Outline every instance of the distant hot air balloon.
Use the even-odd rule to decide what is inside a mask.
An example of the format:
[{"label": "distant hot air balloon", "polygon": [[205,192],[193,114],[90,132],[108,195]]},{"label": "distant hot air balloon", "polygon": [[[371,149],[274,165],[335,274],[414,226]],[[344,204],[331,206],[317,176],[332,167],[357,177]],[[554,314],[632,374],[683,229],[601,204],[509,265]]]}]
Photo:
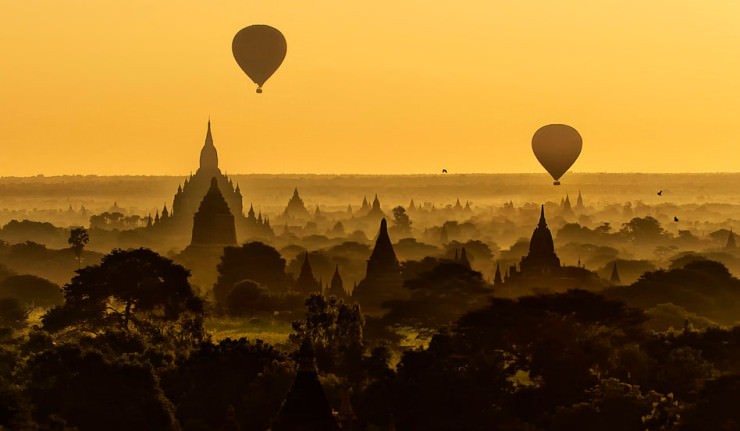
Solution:
[{"label": "distant hot air balloon", "polygon": [[287,49],[286,41],[281,32],[274,28],[266,25],[251,25],[240,30],[235,36],[232,43],[232,49],[235,60],[241,68],[258,86],[257,93],[261,93],[263,85],[274,73],[284,60]]},{"label": "distant hot air balloon", "polygon": [[537,159],[554,179],[554,185],[560,185],[559,179],[573,164],[577,160],[582,148],[582,139],[579,133],[573,128],[567,125],[561,124],[551,124],[542,127],[536,131],[532,139],[532,149]]}]

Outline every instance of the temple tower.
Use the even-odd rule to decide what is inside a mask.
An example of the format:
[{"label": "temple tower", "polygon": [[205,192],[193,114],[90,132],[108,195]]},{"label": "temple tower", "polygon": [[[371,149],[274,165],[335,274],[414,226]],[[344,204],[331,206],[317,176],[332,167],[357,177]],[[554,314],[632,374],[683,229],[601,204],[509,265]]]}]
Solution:
[{"label": "temple tower", "polygon": [[298,353],[297,361],[298,365],[297,375],[283,402],[277,417],[273,422],[271,430],[276,431],[340,431],[333,414],[331,406],[318,378],[313,348],[309,338],[305,338]]},{"label": "temple tower", "polygon": [[541,208],[541,213],[538,225],[535,229],[531,237],[528,255],[521,259],[520,269],[523,274],[528,275],[547,274],[560,267],[560,261],[554,250],[554,244],[551,232],[547,225],[544,213],[544,204]]},{"label": "temple tower", "polygon": [[229,207],[219,189],[217,180],[213,176],[209,189],[201,202],[198,210],[194,216],[191,245],[216,245],[220,246],[236,244],[236,236],[234,218],[229,209]]},{"label": "temple tower", "polygon": [[305,295],[316,294],[320,294],[322,289],[321,285],[314,277],[310,263],[308,252],[306,252],[299,276],[296,280],[295,287],[296,291]]}]

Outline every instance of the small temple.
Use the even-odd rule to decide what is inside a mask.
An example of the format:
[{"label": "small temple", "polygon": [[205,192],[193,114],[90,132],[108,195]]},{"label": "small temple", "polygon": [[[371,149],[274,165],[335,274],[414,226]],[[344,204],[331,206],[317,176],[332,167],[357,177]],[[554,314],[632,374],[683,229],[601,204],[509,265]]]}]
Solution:
[{"label": "small temple", "polygon": [[584,209],[584,203],[582,195],[580,189],[578,193],[577,202],[575,208],[580,211]]},{"label": "small temple", "polygon": [[548,274],[560,267],[560,260],[555,253],[554,248],[554,244],[551,232],[547,225],[544,210],[544,205],[542,205],[539,222],[532,235],[530,242],[528,255],[522,258],[520,265],[520,271],[529,275],[542,274]]},{"label": "small temple", "polygon": [[321,294],[322,288],[320,282],[315,279],[310,263],[308,253],[306,251],[299,275],[295,282],[294,290],[299,293],[306,295],[315,294]]},{"label": "small temple", "polygon": [[282,404],[279,412],[271,427],[271,431],[339,431],[340,429],[334,416],[332,408],[319,380],[315,360],[314,350],[309,338],[305,338],[299,350],[297,359],[298,367],[295,379]]},{"label": "small temple", "polygon": [[339,267],[340,266],[336,265],[334,274],[330,283],[328,291],[326,292],[326,296],[333,296],[339,299],[347,299],[347,293],[344,287],[343,281],[339,272]]},{"label": "small temple", "polygon": [[737,248],[735,239],[735,235],[731,228],[730,229],[725,247],[727,249],[733,250]]},{"label": "small temple", "polygon": [[309,211],[305,207],[304,202],[300,196],[297,188],[295,188],[292,196],[289,201],[283,214],[284,219],[287,221],[300,221],[307,220],[311,218]]},{"label": "small temple", "polygon": [[[604,287],[597,274],[586,269],[580,265],[576,266],[561,266],[560,260],[555,251],[553,238],[545,217],[544,206],[542,204],[538,223],[530,239],[528,254],[521,259],[518,270],[515,265],[511,266],[498,285],[515,285],[532,290],[536,288],[538,292],[564,290],[575,288],[589,288]],[[501,272],[497,269],[497,278],[501,277]],[[566,196],[564,203],[569,200]],[[493,284],[496,286],[496,279]]]},{"label": "small temple", "polygon": [[615,261],[613,265],[612,273],[611,274],[610,279],[610,283],[617,285],[621,284],[621,280],[619,275],[617,266],[617,262]]},{"label": "small temple", "polygon": [[353,298],[362,304],[372,304],[377,305],[381,302],[389,297],[394,295],[394,291],[399,290],[402,285],[402,281],[400,265],[392,245],[388,232],[386,219],[384,217],[380,223],[379,232],[372,252],[367,262],[367,268],[365,277],[358,285],[352,294]]}]

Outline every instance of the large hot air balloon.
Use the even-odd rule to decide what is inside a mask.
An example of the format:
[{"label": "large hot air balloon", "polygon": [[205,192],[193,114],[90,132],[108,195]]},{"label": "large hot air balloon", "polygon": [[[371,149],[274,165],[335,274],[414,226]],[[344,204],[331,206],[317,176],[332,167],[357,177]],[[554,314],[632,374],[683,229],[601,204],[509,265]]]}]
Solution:
[{"label": "large hot air balloon", "polygon": [[542,127],[536,131],[532,139],[532,149],[537,159],[554,179],[554,185],[560,185],[559,179],[573,164],[577,160],[582,148],[582,139],[579,133],[573,127],[562,124],[551,124]]},{"label": "large hot air balloon", "polygon": [[261,93],[263,85],[274,73],[284,60],[287,49],[286,41],[281,32],[274,28],[266,25],[251,25],[240,30],[235,36],[232,43],[232,49],[235,60],[244,72],[258,85],[257,93]]}]

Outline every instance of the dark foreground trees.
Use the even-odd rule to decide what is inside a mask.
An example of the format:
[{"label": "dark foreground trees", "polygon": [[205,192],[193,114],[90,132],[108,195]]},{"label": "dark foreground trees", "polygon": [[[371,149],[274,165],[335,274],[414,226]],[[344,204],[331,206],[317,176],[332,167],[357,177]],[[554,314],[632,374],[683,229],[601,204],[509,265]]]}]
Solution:
[{"label": "dark foreground trees", "polygon": [[171,338],[179,342],[199,340],[205,336],[202,325],[204,309],[203,300],[195,295],[188,281],[190,271],[148,249],[141,248],[134,250],[116,250],[105,256],[100,264],[83,268],[64,288],[65,303],[50,310],[43,318],[44,328],[53,332],[71,328],[96,332],[108,328],[117,328],[125,331],[136,330],[153,338]]},{"label": "dark foreground trees", "polygon": [[[277,347],[245,339],[212,341],[202,330],[203,302],[190,290],[185,269],[149,250],[114,251],[98,265],[83,269],[64,289],[64,304],[46,314],[43,328],[25,328],[24,313],[0,322],[7,329],[0,339],[0,428],[27,430],[267,430],[295,376],[294,341],[310,338],[317,354],[319,380],[334,410],[350,403],[358,419],[357,430],[470,430],[664,430],[677,431],[736,429],[740,419],[736,405],[740,390],[740,328],[713,328],[660,333],[646,330],[644,311],[584,290],[514,299],[493,298],[477,273],[436,263],[418,268],[407,287],[432,302],[420,301],[414,315],[389,313],[385,320],[374,319],[372,325],[384,324],[387,332],[400,325],[434,329],[429,345],[405,346],[396,338],[378,336],[357,305],[319,295],[309,296],[290,340]],[[231,300],[237,308],[250,310],[263,296],[255,282],[237,282]],[[721,267],[701,265],[683,275],[713,274],[716,281],[728,280]],[[444,300],[455,314],[439,308]]]}]

